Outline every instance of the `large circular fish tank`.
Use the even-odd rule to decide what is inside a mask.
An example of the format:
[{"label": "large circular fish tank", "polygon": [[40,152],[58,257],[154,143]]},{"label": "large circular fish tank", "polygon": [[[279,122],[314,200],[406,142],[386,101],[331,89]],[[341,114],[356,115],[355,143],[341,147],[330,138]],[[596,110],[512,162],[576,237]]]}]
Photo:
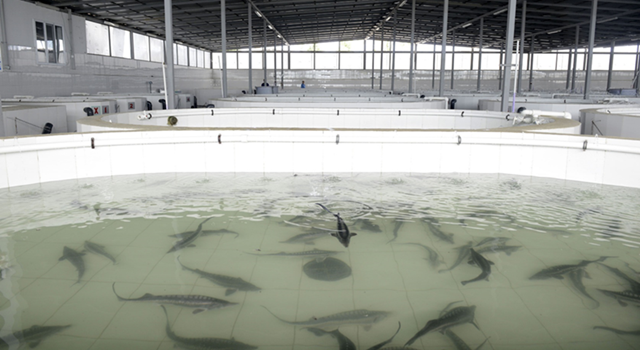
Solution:
[{"label": "large circular fish tank", "polygon": [[[640,141],[561,133],[546,123],[488,129],[375,127],[251,127],[220,117],[222,125],[177,128],[166,125],[168,115],[139,120],[135,114],[105,116],[87,123],[101,132],[1,139],[0,156],[2,281],[1,339],[14,349],[23,344],[40,349],[158,349],[185,348],[272,349],[379,348],[446,349],[472,348],[495,349],[639,349],[638,284],[640,235],[637,213],[640,208]],[[130,127],[123,120],[138,119],[140,126]],[[158,119],[163,125],[141,125]]]}]

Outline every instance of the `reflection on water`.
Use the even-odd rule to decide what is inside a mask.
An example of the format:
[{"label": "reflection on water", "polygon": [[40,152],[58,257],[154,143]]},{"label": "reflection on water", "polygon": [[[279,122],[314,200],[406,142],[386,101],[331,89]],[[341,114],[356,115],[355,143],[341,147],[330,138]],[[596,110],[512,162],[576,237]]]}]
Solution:
[{"label": "reflection on water", "polygon": [[[202,349],[379,349],[384,348],[445,349],[475,348],[484,343],[482,349],[640,349],[640,269],[639,190],[553,180],[487,175],[358,175],[167,174],[89,179],[2,190],[0,221],[0,336],[11,349],[21,344],[42,349],[170,349],[176,347]],[[350,241],[347,248],[343,242],[348,230]]]}]

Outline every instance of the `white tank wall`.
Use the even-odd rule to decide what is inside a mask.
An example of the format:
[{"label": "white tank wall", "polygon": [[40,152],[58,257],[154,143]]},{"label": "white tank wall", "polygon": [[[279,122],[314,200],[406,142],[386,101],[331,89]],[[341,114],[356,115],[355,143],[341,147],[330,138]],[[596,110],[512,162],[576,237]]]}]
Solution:
[{"label": "white tank wall", "polygon": [[544,177],[640,188],[640,141],[565,135],[483,132],[454,132],[301,131],[194,130],[184,131],[97,133],[53,135],[46,138],[26,137],[0,139],[0,188],[55,181],[119,175],[185,172],[226,173],[250,172],[263,173],[361,173],[489,173]]},{"label": "white tank wall", "polygon": [[65,97],[60,98],[50,99],[40,99],[19,101],[14,99],[5,99],[2,103],[22,105],[43,106],[51,105],[53,106],[57,105],[64,106],[66,109],[67,118],[66,116],[67,131],[72,132],[77,131],[77,127],[76,122],[81,119],[86,117],[87,115],[84,109],[88,107],[94,110],[94,115],[101,115],[113,113],[115,112],[116,100],[100,100]]},{"label": "white tank wall", "polygon": [[393,109],[447,109],[447,102],[443,99],[436,99],[429,101],[422,99],[410,97],[405,97],[394,95],[386,97],[382,96],[365,97],[349,96],[305,96],[293,97],[286,95],[264,95],[260,96],[243,97],[223,99],[216,99],[207,101],[207,105],[212,104],[217,108],[244,108],[248,107],[255,108],[302,108],[319,107],[344,108]]},{"label": "white tank wall", "polygon": [[[52,133],[64,133],[68,132],[67,125],[67,114],[65,106],[43,106],[5,105],[2,113],[3,119],[3,123],[4,137],[20,135],[33,135],[42,134],[43,128],[46,123],[53,124]],[[15,122],[15,117],[34,125],[30,125],[20,121]],[[17,134],[16,131],[16,124],[17,126]],[[37,125],[37,127],[32,126]]]},{"label": "white tank wall", "polygon": [[583,133],[593,135],[597,134],[601,136],[612,137],[619,137],[640,139],[640,105],[615,108],[602,107],[595,109],[587,109],[582,111],[583,119]]}]

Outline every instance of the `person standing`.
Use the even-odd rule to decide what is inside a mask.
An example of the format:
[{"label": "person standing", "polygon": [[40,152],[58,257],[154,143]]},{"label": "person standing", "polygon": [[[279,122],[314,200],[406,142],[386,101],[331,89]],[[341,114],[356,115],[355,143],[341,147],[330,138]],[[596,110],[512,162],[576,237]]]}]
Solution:
[{"label": "person standing", "polygon": [[301,88],[304,88],[302,89],[306,88],[305,82],[303,81],[302,81],[301,86]]}]

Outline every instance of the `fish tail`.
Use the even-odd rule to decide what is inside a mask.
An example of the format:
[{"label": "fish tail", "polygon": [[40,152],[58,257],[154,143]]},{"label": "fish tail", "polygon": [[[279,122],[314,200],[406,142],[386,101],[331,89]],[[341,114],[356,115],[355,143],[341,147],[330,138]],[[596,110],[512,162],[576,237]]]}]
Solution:
[{"label": "fish tail", "polygon": [[318,203],[315,203],[318,205],[328,212],[335,216],[337,215],[332,212],[322,204]]},{"label": "fish tail", "polygon": [[273,316],[279,320],[286,323],[291,324],[295,324],[294,322],[290,322],[283,319],[282,319],[269,310],[267,307],[263,306],[262,307],[264,308]]},{"label": "fish tail", "polygon": [[120,302],[121,301],[126,301],[130,299],[123,298],[117,294],[117,292],[115,290],[115,281],[112,285],[112,289],[114,293]]}]

